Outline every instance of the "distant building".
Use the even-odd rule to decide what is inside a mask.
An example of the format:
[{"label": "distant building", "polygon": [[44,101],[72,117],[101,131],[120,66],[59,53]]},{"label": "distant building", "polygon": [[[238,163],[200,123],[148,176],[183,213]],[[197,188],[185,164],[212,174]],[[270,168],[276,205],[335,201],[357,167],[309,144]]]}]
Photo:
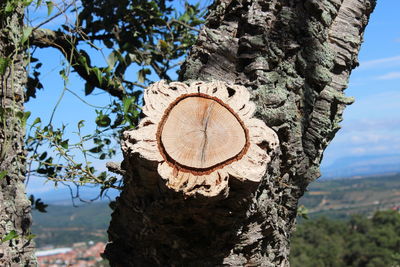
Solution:
[{"label": "distant building", "polygon": [[400,212],[400,205],[395,205],[397,206],[394,206],[391,208],[392,210]]},{"label": "distant building", "polygon": [[102,261],[101,253],[105,250],[105,243],[99,242],[95,244],[92,242],[89,244],[82,242],[73,244],[73,248],[59,248],[47,250],[39,251],[36,254],[38,261],[40,267],[53,267],[60,266],[77,267],[81,267],[92,266]]},{"label": "distant building", "polygon": [[69,252],[72,251],[72,248],[57,248],[53,249],[40,251],[38,251],[35,253],[36,257],[43,257],[56,255],[60,254],[64,254]]}]

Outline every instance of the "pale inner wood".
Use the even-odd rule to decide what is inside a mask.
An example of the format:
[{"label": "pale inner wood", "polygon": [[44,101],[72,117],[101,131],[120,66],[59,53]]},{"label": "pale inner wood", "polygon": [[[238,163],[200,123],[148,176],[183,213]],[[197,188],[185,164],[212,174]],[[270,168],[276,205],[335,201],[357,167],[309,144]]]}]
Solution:
[{"label": "pale inner wood", "polygon": [[182,165],[194,168],[209,168],[224,162],[240,154],[246,144],[246,134],[241,124],[235,116],[225,107],[215,100],[199,96],[191,96],[183,99],[176,104],[170,111],[163,126],[161,134],[161,141],[166,152],[173,160]]}]

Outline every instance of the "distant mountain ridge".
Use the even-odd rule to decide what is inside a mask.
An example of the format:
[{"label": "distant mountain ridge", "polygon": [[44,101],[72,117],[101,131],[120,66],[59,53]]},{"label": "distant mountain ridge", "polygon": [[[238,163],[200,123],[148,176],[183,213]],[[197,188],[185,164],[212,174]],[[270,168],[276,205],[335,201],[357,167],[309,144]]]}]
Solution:
[{"label": "distant mountain ridge", "polygon": [[[319,180],[345,178],[350,178],[362,176],[381,175],[397,173],[400,173],[400,154],[390,154],[386,155],[358,156],[341,157],[328,166],[322,165],[321,170],[322,176]],[[44,202],[59,205],[72,205],[72,199],[70,191],[68,187],[60,185],[56,188],[40,193],[34,193],[35,198],[41,198]],[[96,187],[90,186],[92,187],[80,187],[79,194],[82,199],[88,201],[98,198],[100,191],[100,186]],[[119,190],[111,189],[110,188],[103,199],[105,201],[114,200],[119,194]],[[80,199],[75,199],[78,204]],[[28,195],[30,194],[28,186]]]},{"label": "distant mountain ridge", "polygon": [[396,173],[400,173],[400,154],[389,154],[387,155],[378,155],[351,157],[350,156],[341,158],[337,160],[331,165],[321,167],[322,179],[346,178],[350,178],[356,176],[367,176],[381,174]]}]

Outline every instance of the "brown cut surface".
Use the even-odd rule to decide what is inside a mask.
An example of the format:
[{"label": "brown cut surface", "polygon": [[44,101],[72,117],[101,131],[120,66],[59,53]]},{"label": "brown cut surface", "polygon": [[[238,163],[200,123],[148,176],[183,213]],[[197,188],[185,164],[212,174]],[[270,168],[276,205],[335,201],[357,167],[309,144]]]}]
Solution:
[{"label": "brown cut surface", "polygon": [[217,100],[199,95],[191,95],[173,103],[169,111],[163,119],[161,133],[161,142],[166,154],[174,161],[181,165],[191,168],[202,169],[210,168],[225,162],[239,155],[245,149],[247,140],[246,131],[237,117],[226,107]]}]

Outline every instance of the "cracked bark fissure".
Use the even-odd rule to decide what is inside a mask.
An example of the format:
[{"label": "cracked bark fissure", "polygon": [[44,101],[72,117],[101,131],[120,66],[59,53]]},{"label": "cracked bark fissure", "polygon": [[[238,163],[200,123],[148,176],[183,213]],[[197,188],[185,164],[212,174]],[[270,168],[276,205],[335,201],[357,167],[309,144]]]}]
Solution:
[{"label": "cracked bark fissure", "polygon": [[257,105],[257,117],[263,120],[278,133],[280,144],[280,156],[272,159],[262,182],[256,187],[252,184],[230,180],[228,198],[214,199],[185,199],[178,194],[168,191],[158,180],[153,166],[139,161],[134,157],[126,157],[123,163],[125,187],[118,200],[109,229],[110,242],[105,252],[113,266],[289,266],[290,236],[295,226],[297,204],[308,184],[319,177],[319,165],[324,150],[339,129],[344,107],[354,101],[343,94],[351,70],[358,64],[357,57],[365,27],[375,4],[373,0],[304,0],[238,1],[222,0],[213,4],[207,22],[181,70],[180,77],[181,81],[198,80],[206,81],[220,80],[245,86],[252,92],[252,99]]},{"label": "cracked bark fissure", "polygon": [[[0,172],[6,171],[6,175],[0,180],[0,266],[10,267],[11,266],[36,266],[37,264],[34,252],[34,244],[30,237],[30,227],[32,220],[30,212],[31,210],[31,204],[25,194],[25,187],[24,183],[26,171],[25,160],[26,152],[24,148],[24,132],[22,120],[20,115],[24,111],[23,107],[24,97],[24,86],[26,82],[26,72],[24,60],[26,56],[25,52],[20,43],[22,32],[24,11],[22,2],[17,2],[14,12],[7,14],[1,13],[4,9],[5,2],[0,4],[0,58],[4,59],[8,57],[9,61],[0,78]],[[1,242],[8,235],[14,231],[18,236],[7,241]]]},{"label": "cracked bark fissure", "polygon": [[203,124],[204,128],[203,131],[204,135],[203,142],[201,146],[201,160],[200,160],[204,165],[205,157],[205,152],[207,145],[207,128],[210,115],[215,102],[212,102],[207,109],[203,116]]}]

